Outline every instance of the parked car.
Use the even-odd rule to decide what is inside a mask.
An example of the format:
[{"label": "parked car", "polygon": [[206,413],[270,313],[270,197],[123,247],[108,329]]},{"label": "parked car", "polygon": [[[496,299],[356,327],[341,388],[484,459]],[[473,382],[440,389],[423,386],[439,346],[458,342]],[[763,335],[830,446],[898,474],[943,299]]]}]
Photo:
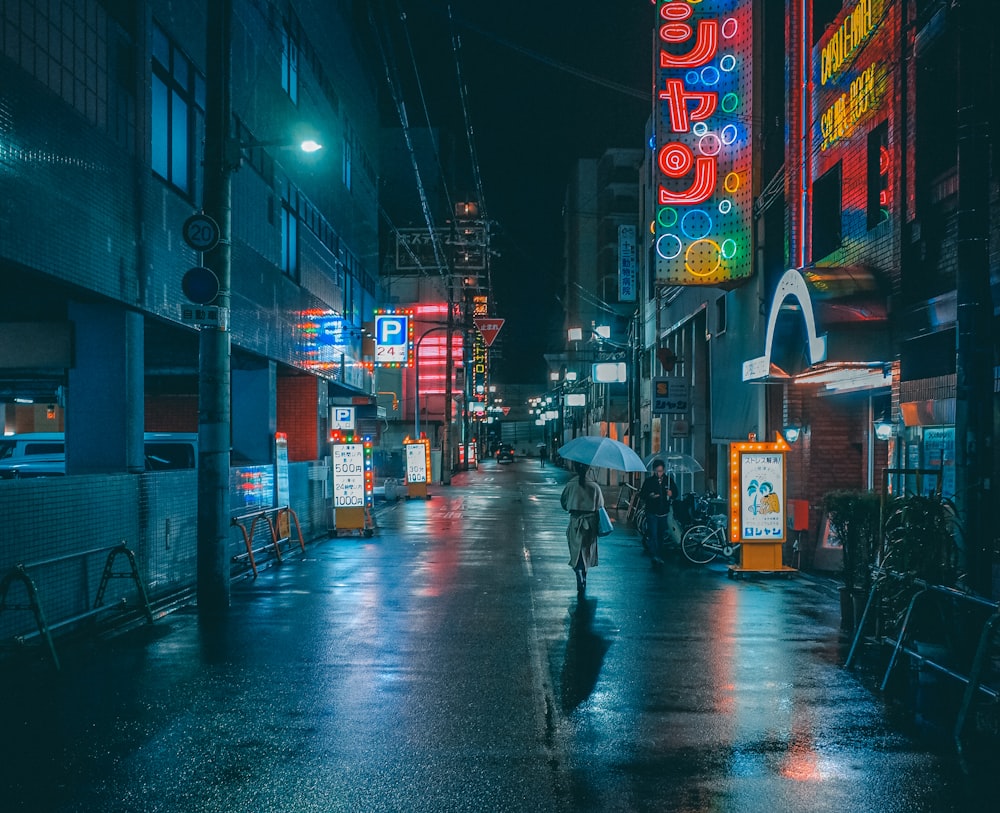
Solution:
[{"label": "parked car", "polygon": [[496,459],[498,463],[511,463],[515,461],[515,450],[510,444],[501,444],[496,451]]},{"label": "parked car", "polygon": [[29,477],[61,475],[65,474],[65,446],[63,433],[24,433],[0,437],[0,479],[19,479]]},{"label": "parked car", "polygon": [[[22,479],[32,477],[57,476],[65,475],[65,439],[63,433],[25,433],[0,437],[0,479]],[[145,467],[147,471],[189,469],[197,467],[197,433],[144,433]]]}]

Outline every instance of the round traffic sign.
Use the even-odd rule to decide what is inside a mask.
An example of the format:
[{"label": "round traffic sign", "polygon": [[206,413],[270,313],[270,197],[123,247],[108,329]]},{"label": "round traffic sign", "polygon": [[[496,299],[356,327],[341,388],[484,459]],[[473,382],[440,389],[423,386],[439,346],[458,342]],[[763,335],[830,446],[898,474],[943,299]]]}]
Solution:
[{"label": "round traffic sign", "polygon": [[182,279],[182,290],[185,296],[193,303],[203,305],[211,303],[218,295],[220,288],[219,280],[211,270],[205,267],[197,266],[187,271]]},{"label": "round traffic sign", "polygon": [[183,238],[190,247],[200,252],[211,251],[220,241],[220,230],[218,224],[210,217],[203,213],[196,213],[185,220],[183,227]]}]

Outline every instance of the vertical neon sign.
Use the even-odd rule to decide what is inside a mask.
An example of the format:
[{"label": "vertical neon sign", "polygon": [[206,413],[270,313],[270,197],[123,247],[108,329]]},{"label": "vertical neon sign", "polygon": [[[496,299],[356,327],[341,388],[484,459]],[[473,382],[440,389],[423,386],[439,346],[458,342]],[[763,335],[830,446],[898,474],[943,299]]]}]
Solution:
[{"label": "vertical neon sign", "polygon": [[751,0],[657,0],[657,44],[654,60],[654,121],[656,160],[656,217],[655,221],[656,281],[677,285],[723,285],[752,275],[751,100]]}]

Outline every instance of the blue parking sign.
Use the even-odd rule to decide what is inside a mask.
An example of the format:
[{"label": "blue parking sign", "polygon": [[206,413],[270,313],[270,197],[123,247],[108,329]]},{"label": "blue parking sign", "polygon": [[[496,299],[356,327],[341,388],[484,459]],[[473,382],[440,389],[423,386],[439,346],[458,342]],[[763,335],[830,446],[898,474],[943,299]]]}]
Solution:
[{"label": "blue parking sign", "polygon": [[375,363],[382,365],[409,365],[409,314],[392,313],[394,314],[375,314]]}]

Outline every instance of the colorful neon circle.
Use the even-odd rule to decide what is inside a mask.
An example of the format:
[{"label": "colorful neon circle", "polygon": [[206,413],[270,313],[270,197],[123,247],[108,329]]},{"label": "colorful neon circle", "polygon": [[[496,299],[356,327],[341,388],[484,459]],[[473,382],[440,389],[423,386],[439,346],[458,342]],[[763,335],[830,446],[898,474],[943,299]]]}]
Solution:
[{"label": "colorful neon circle", "polygon": [[703,121],[698,121],[700,122],[695,122],[692,126],[692,131],[694,135],[699,137],[704,135],[708,132],[708,128],[707,123]]},{"label": "colorful neon circle", "polygon": [[672,207],[665,207],[660,209],[657,215],[657,222],[664,228],[671,228],[678,222],[678,213],[676,209]]},{"label": "colorful neon circle", "polygon": [[736,241],[731,238],[727,238],[722,244],[720,249],[720,253],[723,259],[730,259],[734,257],[736,253],[737,247]]},{"label": "colorful neon circle", "polygon": [[681,229],[685,236],[692,240],[699,240],[708,236],[712,229],[713,225],[712,218],[705,210],[699,209],[693,209],[685,214],[681,221]]},{"label": "colorful neon circle", "polygon": [[730,72],[734,70],[736,66],[736,58],[731,54],[726,54],[720,61],[720,69],[724,72]]},{"label": "colorful neon circle", "polygon": [[685,253],[685,268],[687,272],[696,277],[703,278],[711,276],[719,270],[721,263],[721,249],[715,241],[708,239],[701,239],[690,244]]},{"label": "colorful neon circle", "polygon": [[733,144],[736,140],[738,136],[738,132],[737,127],[733,124],[727,124],[721,131],[720,136],[722,143],[727,146]]},{"label": "colorful neon circle", "polygon": [[718,136],[713,133],[707,133],[699,140],[699,149],[702,154],[708,156],[714,156],[720,153],[722,144]]},{"label": "colorful neon circle", "polygon": [[729,113],[735,111],[739,103],[739,97],[734,93],[725,93],[720,103],[720,106],[723,111]]},{"label": "colorful neon circle", "polygon": [[727,214],[731,211],[732,207],[732,203],[729,199],[725,199],[719,202],[718,210],[722,214]]},{"label": "colorful neon circle", "polygon": [[[674,234],[666,234],[657,239],[656,246],[657,253],[663,260],[671,260],[676,258],[680,255],[682,248],[682,243],[679,237]],[[669,247],[672,243],[676,245],[676,250],[669,254]]]},{"label": "colorful neon circle", "polygon": [[713,66],[707,66],[701,70],[701,77],[702,81],[705,85],[712,86],[718,83],[720,76],[719,70]]},{"label": "colorful neon circle", "polygon": [[694,85],[698,84],[700,80],[700,76],[698,72],[694,70],[691,70],[686,73],[685,78],[687,85]]},{"label": "colorful neon circle", "polygon": [[722,23],[721,32],[724,39],[731,39],[738,33],[738,21],[734,18],[728,18]]},{"label": "colorful neon circle", "polygon": [[739,189],[740,183],[740,179],[738,173],[734,172],[730,172],[726,177],[724,181],[724,187],[725,191],[731,194],[735,193]]}]

